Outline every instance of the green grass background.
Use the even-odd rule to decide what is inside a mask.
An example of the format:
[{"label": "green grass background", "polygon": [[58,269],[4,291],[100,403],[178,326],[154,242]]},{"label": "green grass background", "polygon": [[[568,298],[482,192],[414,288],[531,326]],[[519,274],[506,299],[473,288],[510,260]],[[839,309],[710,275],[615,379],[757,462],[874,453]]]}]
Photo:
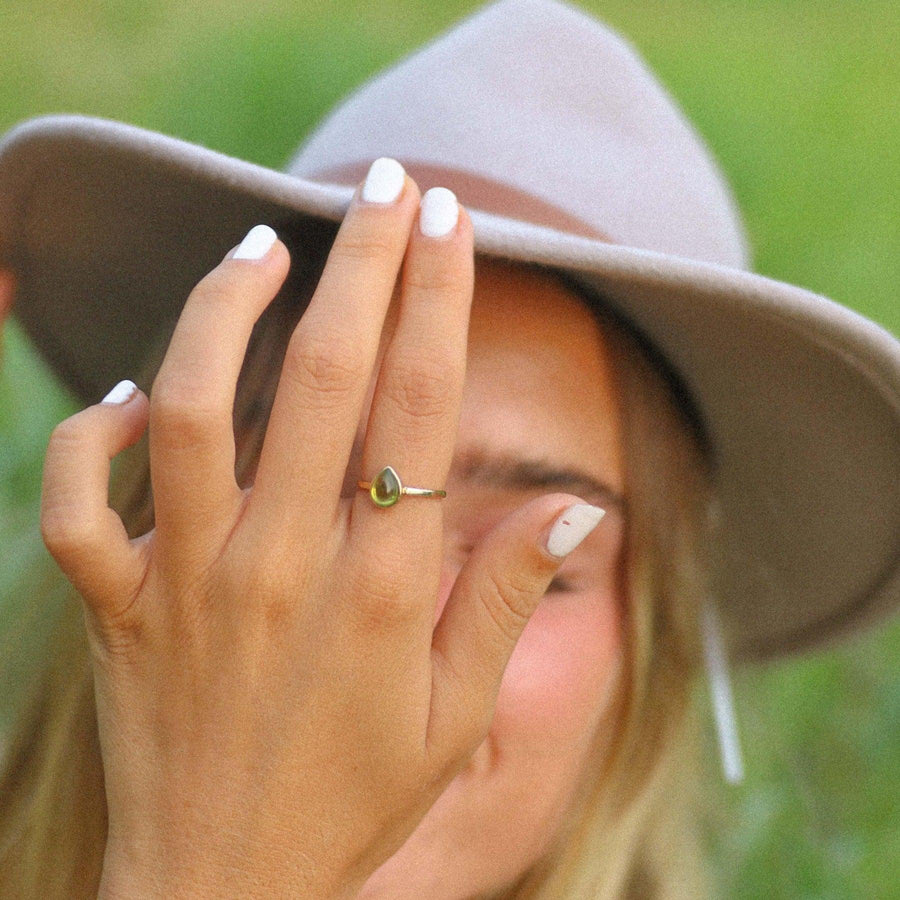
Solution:
[{"label": "green grass background", "polygon": [[[822,292],[900,334],[900,199],[899,4],[885,0],[744,0],[595,0],[581,4],[632,40],[710,144],[734,188],[748,225],[756,271]],[[24,118],[46,113],[76,112],[118,119],[196,142],[238,157],[281,169],[301,138],[346,91],[476,7],[472,2],[345,2],[117,0],[11,0],[0,5],[0,133]],[[900,624],[895,623],[836,650],[734,675],[739,721],[748,774],[741,787],[710,786],[722,800],[722,825],[709,839],[725,897],[880,898],[898,897],[900,763]],[[4,363],[0,375],[0,599],[11,602],[11,585],[29,561],[44,553],[37,525],[41,465],[49,431],[78,407],[49,373],[13,321],[6,327]]]}]

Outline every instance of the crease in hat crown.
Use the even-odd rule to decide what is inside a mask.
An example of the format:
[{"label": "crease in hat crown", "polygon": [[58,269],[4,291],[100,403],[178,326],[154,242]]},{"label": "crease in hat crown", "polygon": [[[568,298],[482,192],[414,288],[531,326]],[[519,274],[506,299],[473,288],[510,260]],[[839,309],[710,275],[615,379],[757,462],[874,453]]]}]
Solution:
[{"label": "crease in hat crown", "polygon": [[616,243],[746,269],[751,264],[747,237],[734,196],[709,148],[629,41],[612,28],[578,8],[558,0],[500,0],[480,8],[355,88],[324,118],[284,167],[288,173],[313,180],[336,168],[385,156],[396,157],[415,178],[417,163],[470,172],[534,195],[588,223]]}]

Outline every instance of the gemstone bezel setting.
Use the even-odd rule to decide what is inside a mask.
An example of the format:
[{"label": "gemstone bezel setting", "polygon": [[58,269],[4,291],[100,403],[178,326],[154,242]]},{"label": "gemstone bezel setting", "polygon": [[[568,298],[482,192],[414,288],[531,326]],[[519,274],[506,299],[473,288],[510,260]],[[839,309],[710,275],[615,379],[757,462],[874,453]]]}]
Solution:
[{"label": "gemstone bezel setting", "polygon": [[374,503],[380,507],[389,507],[398,502],[402,494],[402,485],[399,475],[389,464],[379,472],[372,481],[369,492]]}]

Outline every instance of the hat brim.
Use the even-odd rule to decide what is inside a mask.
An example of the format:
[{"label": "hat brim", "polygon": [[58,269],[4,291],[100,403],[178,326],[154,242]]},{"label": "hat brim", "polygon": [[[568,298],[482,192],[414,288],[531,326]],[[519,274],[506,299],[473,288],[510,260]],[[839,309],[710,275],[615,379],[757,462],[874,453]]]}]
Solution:
[{"label": "hat brim", "polygon": [[[900,593],[900,340],[868,318],[809,290],[743,270],[587,238],[468,207],[478,253],[553,265],[596,287],[654,341],[680,373],[699,408],[716,451],[724,544],[716,591],[735,659],[767,660],[828,644],[896,609]],[[18,287],[13,314],[55,372],[82,403],[95,403],[120,379],[134,376],[153,339],[171,330],[191,289],[254,224],[289,225],[299,234],[336,228],[349,203],[353,187],[306,180],[162,134],[117,121],[78,115],[46,115],[21,122],[0,140],[0,262],[16,270]]]}]

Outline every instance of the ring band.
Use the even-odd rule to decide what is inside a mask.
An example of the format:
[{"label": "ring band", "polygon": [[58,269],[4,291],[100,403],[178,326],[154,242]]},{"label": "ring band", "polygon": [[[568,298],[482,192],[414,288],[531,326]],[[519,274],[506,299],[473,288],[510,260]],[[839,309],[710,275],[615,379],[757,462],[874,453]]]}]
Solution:
[{"label": "ring band", "polygon": [[368,490],[373,501],[378,507],[389,507],[398,502],[402,494],[426,497],[446,497],[446,491],[404,486],[401,481],[399,476],[392,466],[385,466],[371,482],[361,480],[357,482],[358,488]]}]

